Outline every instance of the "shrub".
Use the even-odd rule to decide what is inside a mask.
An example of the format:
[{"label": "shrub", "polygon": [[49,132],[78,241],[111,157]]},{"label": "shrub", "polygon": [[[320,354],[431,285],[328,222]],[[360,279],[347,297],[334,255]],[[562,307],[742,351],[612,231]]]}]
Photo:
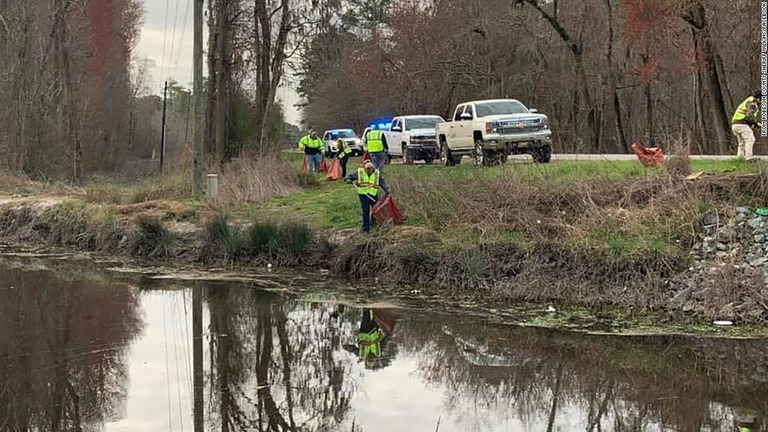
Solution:
[{"label": "shrub", "polygon": [[244,256],[247,244],[247,240],[243,229],[239,227],[230,225],[226,215],[221,214],[211,220],[205,227],[206,239],[202,251],[202,257],[203,261],[210,261],[220,258],[232,263]]},{"label": "shrub", "polygon": [[131,254],[147,257],[168,257],[171,253],[171,248],[176,240],[175,235],[163,226],[162,222],[155,218],[143,216],[137,221],[138,227],[138,231],[131,247]]}]

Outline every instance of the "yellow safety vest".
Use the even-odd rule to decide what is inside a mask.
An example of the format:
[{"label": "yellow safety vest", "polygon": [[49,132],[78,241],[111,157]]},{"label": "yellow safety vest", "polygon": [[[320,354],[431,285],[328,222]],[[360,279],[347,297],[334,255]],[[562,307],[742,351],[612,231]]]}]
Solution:
[{"label": "yellow safety vest", "polygon": [[306,135],[300,140],[299,145],[299,149],[307,148],[311,148],[322,149],[324,146],[324,142],[320,138],[312,139],[310,135]]},{"label": "yellow safety vest", "polygon": [[754,102],[758,102],[758,107],[755,113],[756,119],[759,115],[759,103],[761,102],[752,96],[751,96],[741,103],[733,115],[732,122],[742,121],[742,120],[746,119],[749,107],[750,104]]},{"label": "yellow safety vest", "polygon": [[366,359],[371,355],[377,357],[381,357],[381,345],[382,333],[380,329],[376,329],[370,333],[358,333],[359,357],[362,359]]},{"label": "yellow safety vest", "polygon": [[377,169],[374,173],[369,176],[364,168],[358,168],[358,181],[362,186],[357,188],[358,194],[363,195],[378,196],[379,177],[379,173]]},{"label": "yellow safety vest", "polygon": [[341,156],[353,153],[352,152],[351,147],[350,149],[349,145],[344,144],[342,148],[340,150],[337,143],[336,150],[338,151],[340,156]]},{"label": "yellow safety vest", "polygon": [[369,153],[384,152],[383,137],[383,132],[379,130],[372,130],[368,132],[366,142],[367,140],[367,149]]}]

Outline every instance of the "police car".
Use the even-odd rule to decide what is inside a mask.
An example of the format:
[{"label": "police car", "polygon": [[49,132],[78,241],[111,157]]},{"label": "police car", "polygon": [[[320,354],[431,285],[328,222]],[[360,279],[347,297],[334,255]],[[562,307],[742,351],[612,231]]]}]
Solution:
[{"label": "police car", "polygon": [[361,140],[352,129],[333,129],[325,132],[322,139],[323,139],[325,146],[325,153],[327,157],[333,157],[336,153],[336,143],[340,138],[344,143],[344,144],[352,149],[353,156],[361,156],[364,152],[361,142]]}]

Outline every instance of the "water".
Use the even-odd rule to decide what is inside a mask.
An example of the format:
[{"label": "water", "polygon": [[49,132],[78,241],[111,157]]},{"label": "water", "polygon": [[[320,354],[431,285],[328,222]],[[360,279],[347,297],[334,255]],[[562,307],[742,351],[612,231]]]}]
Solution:
[{"label": "water", "polygon": [[368,362],[360,360],[356,337],[365,307],[291,294],[261,291],[251,284],[150,281],[116,276],[92,270],[90,266],[21,267],[4,263],[0,267],[0,431],[194,431],[238,431],[242,430],[305,431],[630,431],[681,430],[733,431],[735,419],[763,418],[768,412],[768,342],[676,338],[672,337],[600,337],[512,327],[477,318],[431,313],[421,310],[372,309],[380,327],[392,329],[392,336]]}]

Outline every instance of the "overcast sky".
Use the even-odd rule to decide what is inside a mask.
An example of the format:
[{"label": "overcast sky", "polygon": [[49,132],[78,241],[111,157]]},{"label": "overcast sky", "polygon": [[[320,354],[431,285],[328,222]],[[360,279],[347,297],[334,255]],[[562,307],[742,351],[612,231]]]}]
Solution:
[{"label": "overcast sky", "polygon": [[[191,88],[193,68],[193,55],[192,0],[167,0],[169,4],[169,9],[166,15],[166,1],[160,0],[144,0],[146,15],[139,43],[135,53],[136,59],[149,59],[154,66],[150,70],[151,80],[148,84],[152,91],[161,94],[164,81],[164,77],[170,77],[182,85]],[[300,120],[300,114],[293,105],[297,103],[298,96],[293,89],[284,88],[279,91],[278,96],[284,103],[286,114],[286,120],[291,123],[298,124]],[[204,41],[208,41],[206,35]]]}]

